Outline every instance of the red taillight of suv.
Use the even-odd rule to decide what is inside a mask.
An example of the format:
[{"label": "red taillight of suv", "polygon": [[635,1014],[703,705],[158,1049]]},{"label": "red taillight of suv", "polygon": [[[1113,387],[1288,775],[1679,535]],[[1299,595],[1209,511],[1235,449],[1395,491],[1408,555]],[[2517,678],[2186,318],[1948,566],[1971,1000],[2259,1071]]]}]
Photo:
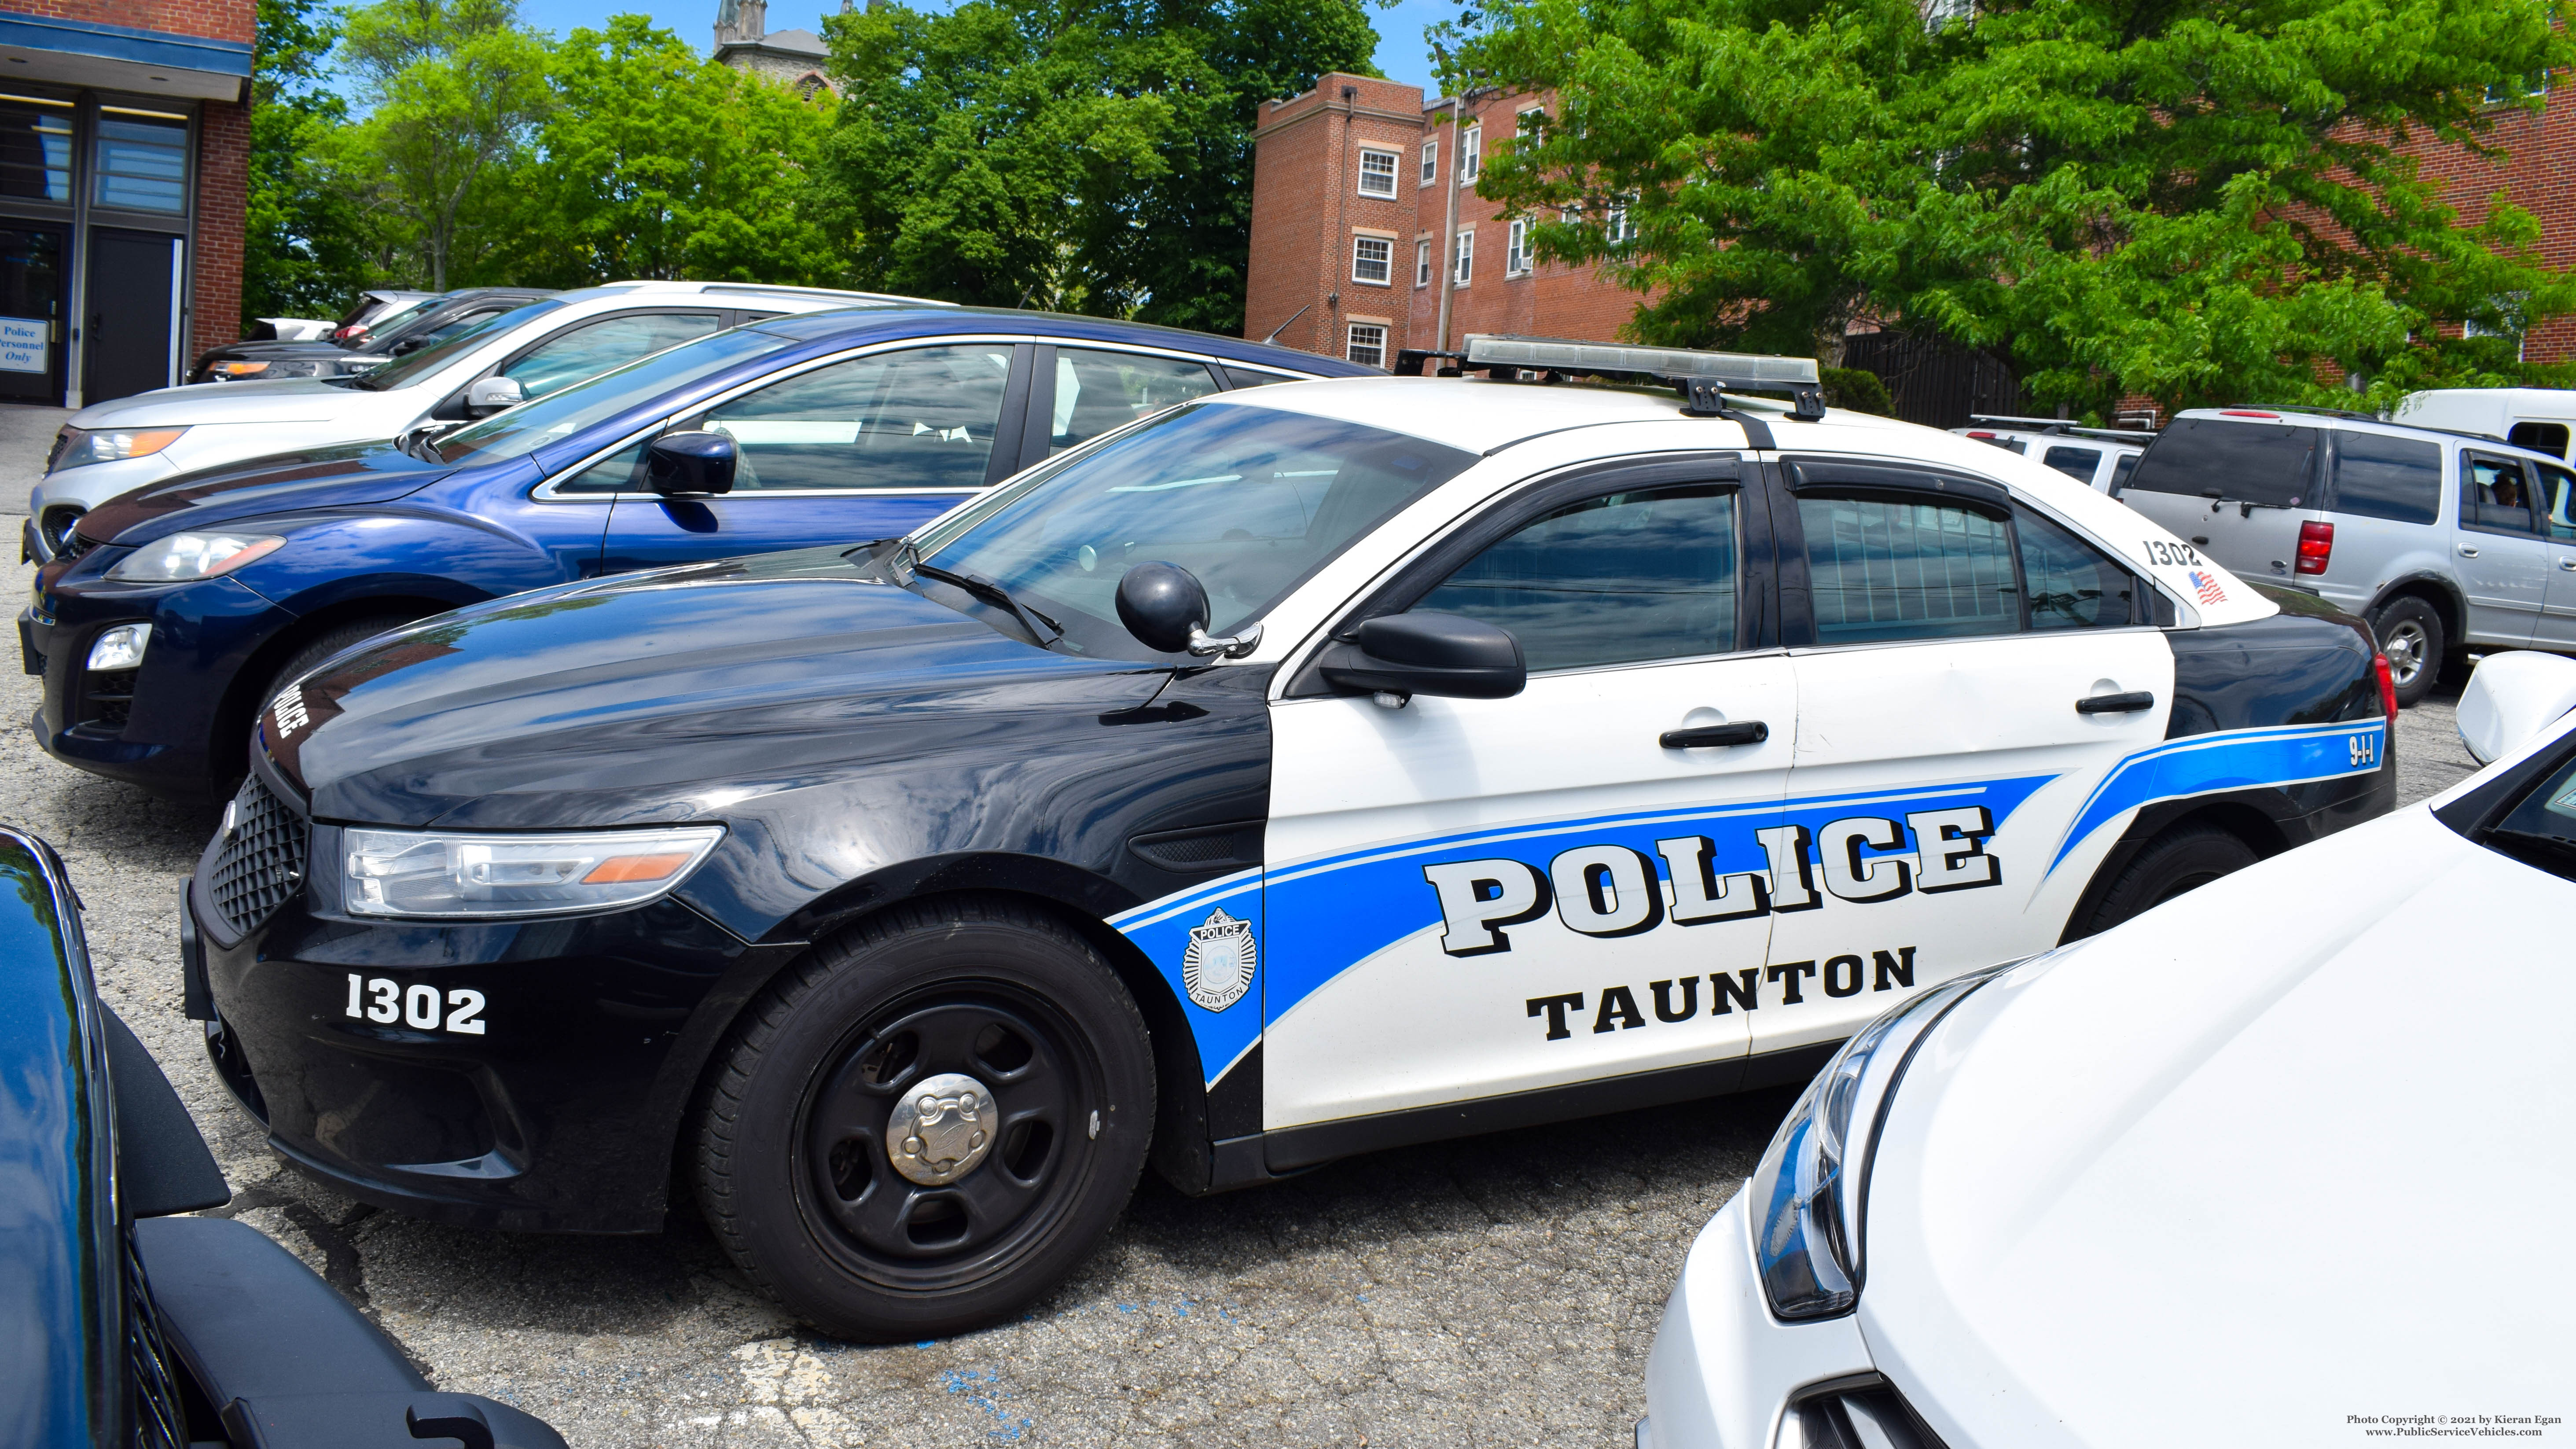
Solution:
[{"label": "red taillight of suv", "polygon": [[2383,712],[2393,732],[2399,712],[2396,686],[2392,667],[2385,654],[2374,654],[2374,666]]},{"label": "red taillight of suv", "polygon": [[2297,546],[2295,572],[2302,575],[2321,575],[2327,571],[2332,553],[2334,537],[2334,523],[2321,521],[2306,521],[2301,524]]}]

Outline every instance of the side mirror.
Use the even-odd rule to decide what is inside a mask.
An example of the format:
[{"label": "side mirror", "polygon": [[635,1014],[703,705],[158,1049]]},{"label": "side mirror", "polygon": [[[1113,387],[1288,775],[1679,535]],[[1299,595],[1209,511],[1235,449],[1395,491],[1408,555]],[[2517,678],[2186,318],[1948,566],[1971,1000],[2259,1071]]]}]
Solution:
[{"label": "side mirror", "polygon": [[470,416],[480,418],[518,405],[526,400],[521,384],[517,380],[507,377],[493,376],[476,380],[466,388],[465,407]]},{"label": "side mirror", "polygon": [[1519,694],[1526,685],[1527,668],[1517,639],[1501,627],[1454,613],[1420,612],[1381,616],[1365,621],[1348,640],[1329,647],[1318,662],[1325,680],[1342,690],[1398,696],[1417,694],[1466,698],[1506,698]]},{"label": "side mirror", "polygon": [[2456,711],[2457,730],[2465,750],[2481,765],[2489,764],[2520,747],[2576,706],[2576,660],[2536,651],[2512,651],[2487,655],[2474,670]]},{"label": "side mirror", "polygon": [[429,344],[424,338],[406,338],[396,341],[388,351],[394,356],[404,356],[420,350]]},{"label": "side mirror", "polygon": [[645,452],[644,484],[649,491],[666,496],[725,494],[732,490],[739,451],[734,439],[727,434],[707,431],[684,431],[665,434],[652,440]]}]

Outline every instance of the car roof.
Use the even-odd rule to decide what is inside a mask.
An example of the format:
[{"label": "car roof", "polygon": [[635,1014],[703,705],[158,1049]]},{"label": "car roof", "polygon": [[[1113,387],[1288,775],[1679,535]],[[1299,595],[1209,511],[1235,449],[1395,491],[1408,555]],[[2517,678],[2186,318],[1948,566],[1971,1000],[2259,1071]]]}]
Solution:
[{"label": "car roof", "polygon": [[2511,443],[2494,435],[2322,411],[2305,411],[2293,408],[2264,406],[2240,408],[2208,408],[2187,410],[2175,416],[2177,424],[2185,419],[2219,421],[2248,426],[2305,426],[2425,440],[2475,443],[2482,451],[2493,451],[2567,467],[2566,458]]},{"label": "car roof", "polygon": [[1307,375],[1386,378],[1382,372],[1326,355],[1301,352],[1276,345],[1126,320],[1016,309],[967,307],[944,304],[898,302],[889,304],[810,310],[746,324],[773,335],[805,342],[847,344],[872,338],[988,331],[1054,338],[1160,347],[1257,367],[1294,370]]}]

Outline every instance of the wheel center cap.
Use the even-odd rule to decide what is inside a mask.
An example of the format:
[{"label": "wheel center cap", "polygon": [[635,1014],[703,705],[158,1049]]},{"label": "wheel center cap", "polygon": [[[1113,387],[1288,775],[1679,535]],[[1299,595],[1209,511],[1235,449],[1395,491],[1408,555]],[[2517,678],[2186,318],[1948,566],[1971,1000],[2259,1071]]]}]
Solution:
[{"label": "wheel center cap", "polygon": [[961,1074],[944,1072],[913,1084],[894,1108],[886,1130],[886,1146],[891,1165],[907,1179],[923,1185],[943,1185],[957,1180],[980,1164],[992,1148],[996,1114],[990,1092],[977,1079]]}]

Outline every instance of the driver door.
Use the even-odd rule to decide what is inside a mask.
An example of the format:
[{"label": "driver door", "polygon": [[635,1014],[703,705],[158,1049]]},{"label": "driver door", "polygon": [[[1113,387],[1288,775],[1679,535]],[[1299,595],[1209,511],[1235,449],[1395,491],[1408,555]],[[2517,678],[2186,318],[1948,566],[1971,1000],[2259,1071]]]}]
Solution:
[{"label": "driver door", "polygon": [[[1795,676],[1768,636],[1769,550],[1761,507],[1738,489],[1734,457],[1647,462],[1524,490],[1437,547],[1361,613],[1437,610],[1482,618],[1514,633],[1531,672],[1522,694],[1497,701],[1416,696],[1401,708],[1332,692],[1306,669],[1273,706],[1272,811],[1266,833],[1263,1124],[1269,1130],[1438,1106],[1668,1068],[1729,1064],[1747,1051],[1746,1017],[1731,993],[1764,962],[1772,887],[1764,831],[1779,815],[1796,729]],[[1685,748],[1670,731],[1761,722],[1766,740]]]}]

